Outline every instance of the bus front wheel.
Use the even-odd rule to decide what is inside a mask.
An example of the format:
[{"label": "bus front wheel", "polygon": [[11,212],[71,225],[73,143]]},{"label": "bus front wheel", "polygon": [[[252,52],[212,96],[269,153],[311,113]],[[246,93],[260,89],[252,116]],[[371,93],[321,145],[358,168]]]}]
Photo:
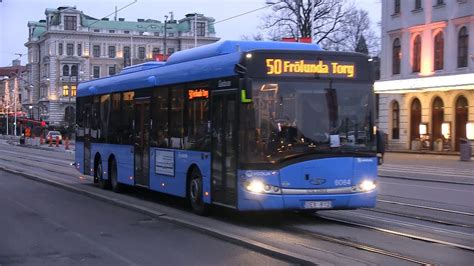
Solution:
[{"label": "bus front wheel", "polygon": [[191,176],[189,180],[188,189],[188,196],[192,210],[195,213],[199,215],[207,215],[209,210],[209,206],[203,201],[203,186],[202,175],[198,168],[194,168],[191,173]]}]

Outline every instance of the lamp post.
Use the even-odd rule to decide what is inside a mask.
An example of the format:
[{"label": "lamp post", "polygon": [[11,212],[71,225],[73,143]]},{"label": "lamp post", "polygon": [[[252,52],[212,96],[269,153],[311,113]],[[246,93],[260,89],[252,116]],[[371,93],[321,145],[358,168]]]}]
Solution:
[{"label": "lamp post", "polygon": [[164,26],[164,39],[163,44],[164,52],[163,50],[164,60],[166,60],[167,50],[167,23],[168,17],[167,15],[163,16],[165,17]]},{"label": "lamp post", "polygon": [[195,13],[194,16],[194,47],[197,47],[197,13]]}]

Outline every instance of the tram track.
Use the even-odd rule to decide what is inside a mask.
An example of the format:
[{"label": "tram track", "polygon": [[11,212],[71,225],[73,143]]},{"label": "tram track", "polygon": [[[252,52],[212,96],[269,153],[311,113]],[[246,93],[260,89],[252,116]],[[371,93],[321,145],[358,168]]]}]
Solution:
[{"label": "tram track", "polygon": [[424,260],[407,255],[400,254],[400,253],[387,250],[376,247],[369,245],[345,239],[332,236],[326,234],[318,233],[308,230],[300,228],[294,227],[286,227],[285,231],[300,235],[306,237],[310,237],[314,239],[325,241],[344,246],[353,248],[367,252],[373,253],[385,256],[412,263],[420,265],[435,265],[435,263]]},{"label": "tram track", "polygon": [[474,251],[474,246],[468,246],[438,239],[427,237],[417,235],[403,232],[385,228],[348,220],[341,218],[330,217],[326,215],[316,214],[316,217],[328,221],[355,227],[368,229],[389,234],[403,237],[432,243],[441,244],[447,246],[461,249],[469,251]]}]

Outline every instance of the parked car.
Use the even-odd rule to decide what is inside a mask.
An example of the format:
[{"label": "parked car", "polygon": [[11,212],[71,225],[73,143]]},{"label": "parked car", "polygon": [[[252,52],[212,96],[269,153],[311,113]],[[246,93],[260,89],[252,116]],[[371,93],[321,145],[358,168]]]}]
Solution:
[{"label": "parked car", "polygon": [[52,139],[53,143],[57,142],[56,141],[56,138],[59,137],[59,143],[62,144],[62,136],[60,132],[58,131],[49,131],[47,135],[46,134],[46,139],[49,143],[50,136]]}]

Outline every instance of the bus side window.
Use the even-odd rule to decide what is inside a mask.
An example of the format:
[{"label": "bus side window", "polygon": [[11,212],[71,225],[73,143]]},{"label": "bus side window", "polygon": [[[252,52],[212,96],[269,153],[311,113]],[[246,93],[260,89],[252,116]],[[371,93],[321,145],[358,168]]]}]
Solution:
[{"label": "bus side window", "polygon": [[208,133],[209,109],[209,99],[204,97],[199,98],[189,99],[188,105],[187,120],[187,142],[186,149],[195,150],[199,150],[204,151],[209,150],[210,142],[210,137]]},{"label": "bus side window", "polygon": [[121,143],[124,144],[129,145],[133,144],[133,122],[135,113],[134,112],[134,92],[126,92],[122,94],[122,110],[120,127],[121,131]]},{"label": "bus side window", "polygon": [[151,116],[152,122],[152,128],[150,140],[151,140],[151,145],[158,147],[165,148],[169,147],[168,121],[169,107],[169,98],[168,100],[169,88],[156,88],[153,95],[152,104],[152,112]]},{"label": "bus side window", "polygon": [[184,125],[183,121],[184,113],[184,88],[181,86],[176,86],[171,89],[170,110],[170,126],[169,131],[171,148],[180,149],[184,148]]}]

